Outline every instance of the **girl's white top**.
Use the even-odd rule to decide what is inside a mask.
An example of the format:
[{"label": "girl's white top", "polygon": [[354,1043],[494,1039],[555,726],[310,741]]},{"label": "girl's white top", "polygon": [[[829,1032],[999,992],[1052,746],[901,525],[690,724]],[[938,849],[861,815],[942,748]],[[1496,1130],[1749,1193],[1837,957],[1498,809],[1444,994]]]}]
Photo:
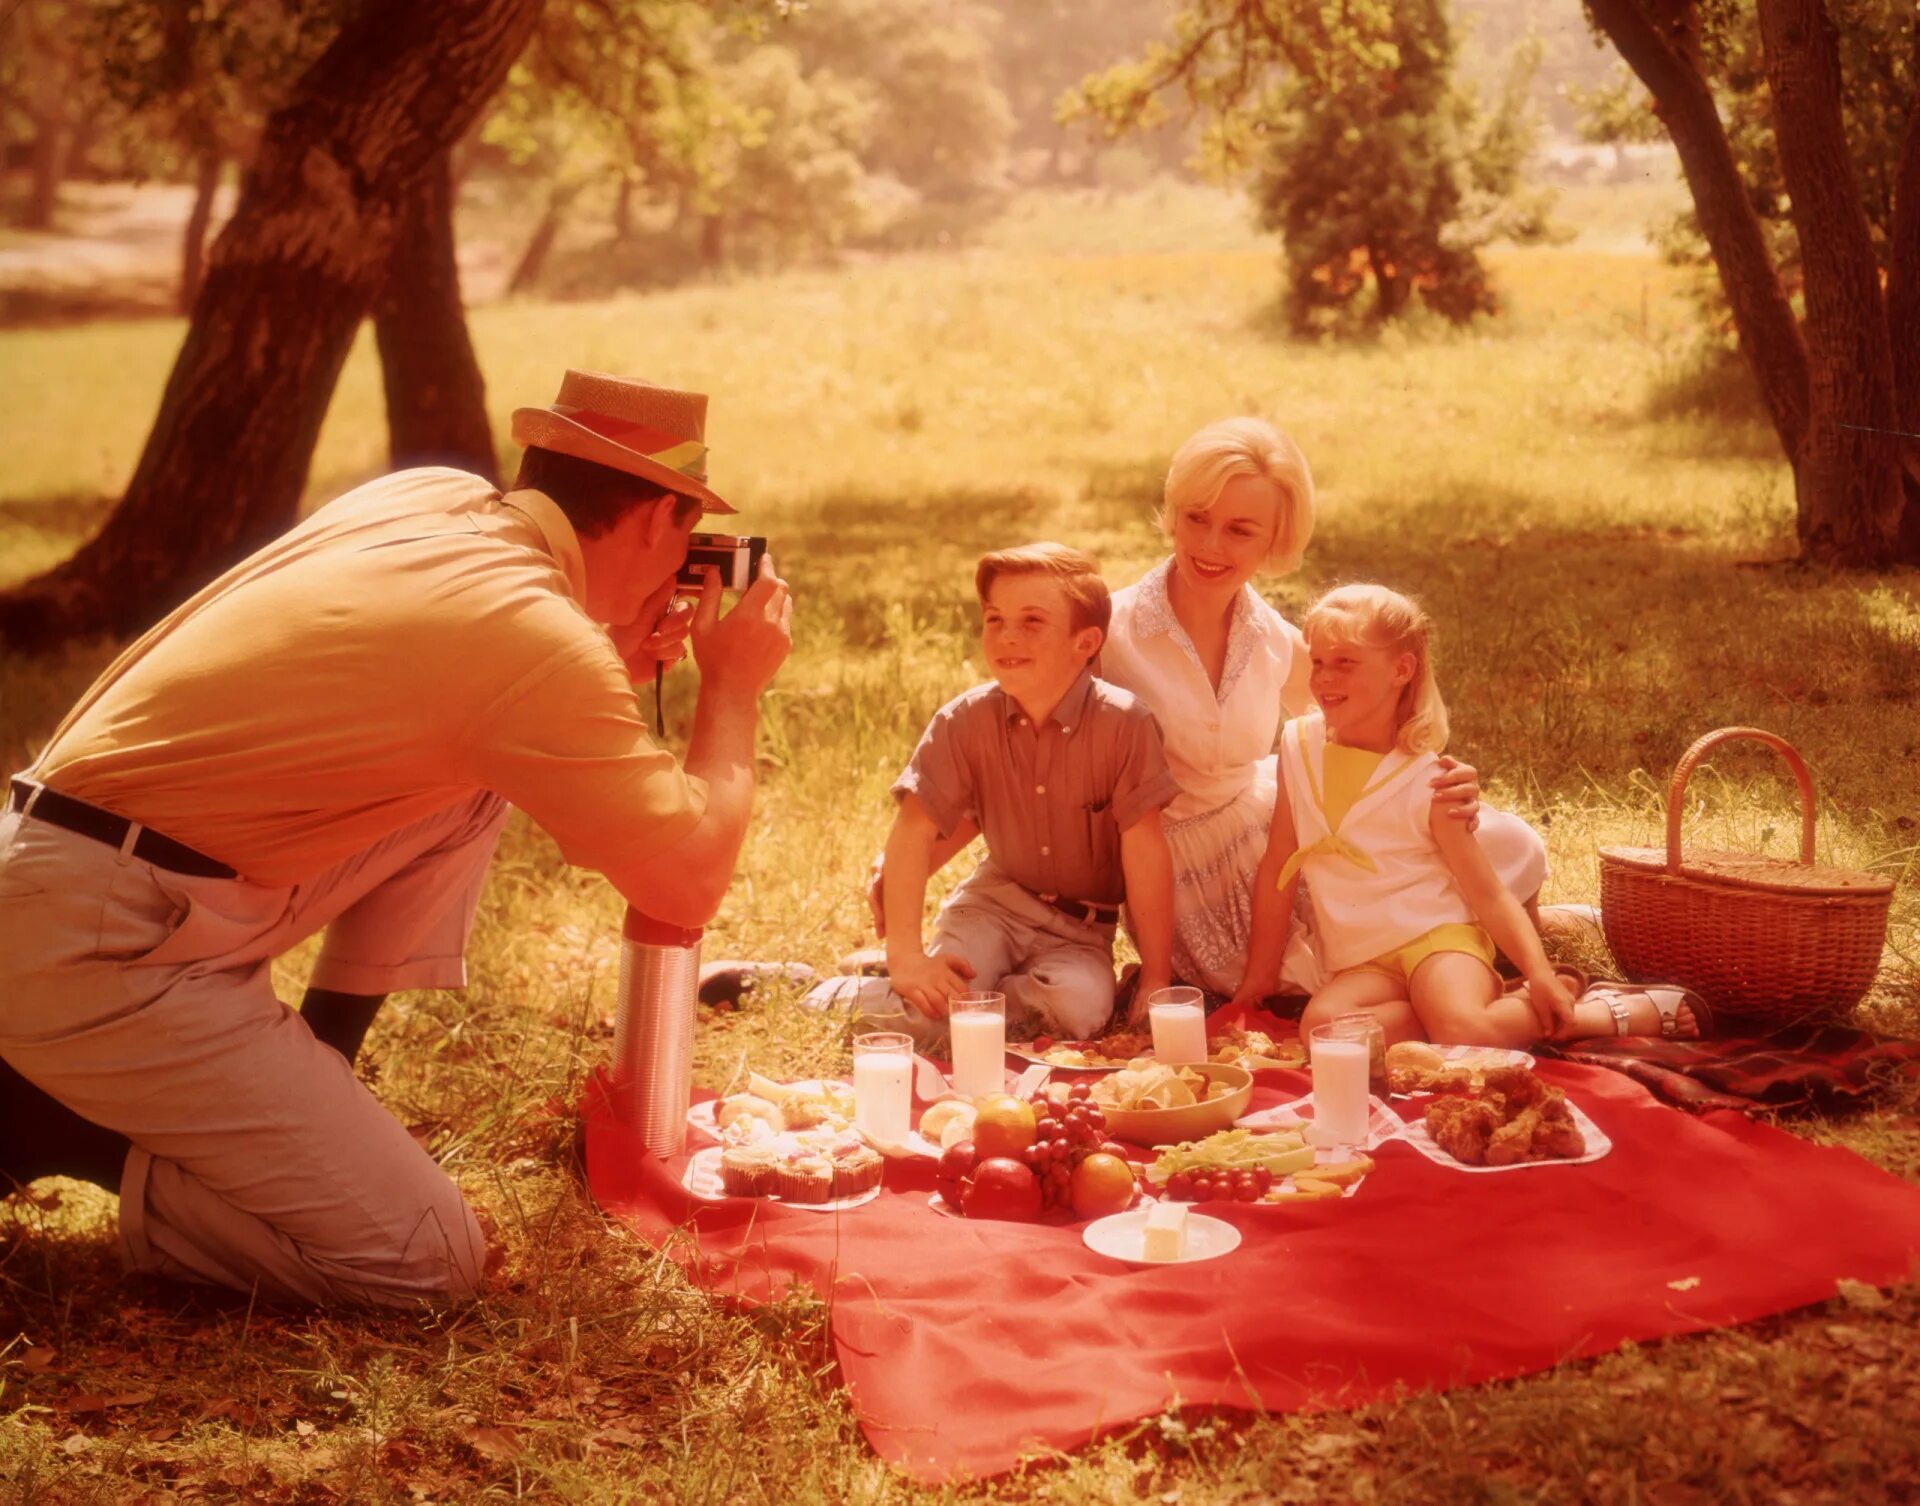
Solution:
[{"label": "girl's white top", "polygon": [[1325,729],[1322,715],[1315,710],[1287,724],[1280,744],[1280,773],[1300,849],[1308,853],[1304,865],[1320,957],[1330,972],[1344,971],[1412,941],[1440,924],[1473,922],[1474,914],[1441,856],[1428,825],[1437,755],[1389,751],[1341,823],[1337,837],[1370,858],[1374,871],[1334,848],[1325,814],[1315,794],[1325,792]]},{"label": "girl's white top", "polygon": [[1189,637],[1173,615],[1167,588],[1173,562],[1170,557],[1112,597],[1112,620],[1099,662],[1099,677],[1133,692],[1159,721],[1168,762],[1183,792],[1164,810],[1168,821],[1180,821],[1227,805],[1254,783],[1257,762],[1273,752],[1284,715],[1280,696],[1298,656],[1307,652],[1302,634],[1247,586],[1235,602],[1224,670],[1216,692]]}]

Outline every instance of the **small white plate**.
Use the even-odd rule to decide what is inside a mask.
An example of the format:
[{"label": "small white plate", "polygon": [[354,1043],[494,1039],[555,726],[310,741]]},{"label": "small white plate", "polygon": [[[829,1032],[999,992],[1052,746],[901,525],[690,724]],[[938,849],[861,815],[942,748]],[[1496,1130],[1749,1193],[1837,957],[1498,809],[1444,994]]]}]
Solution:
[{"label": "small white plate", "polygon": [[1177,1262],[1150,1261],[1143,1253],[1145,1223],[1151,1208],[1141,1208],[1095,1220],[1083,1232],[1083,1242],[1097,1253],[1132,1264],[1188,1263],[1222,1256],[1237,1248],[1241,1241],[1241,1233],[1234,1225],[1205,1215],[1189,1214],[1187,1221],[1187,1253]]},{"label": "small white plate", "polygon": [[[699,1151],[691,1157],[681,1179],[682,1187],[695,1197],[708,1202],[721,1202],[734,1200],[725,1190],[721,1172],[722,1148],[716,1146]],[[877,1198],[881,1187],[877,1185],[856,1196],[819,1203],[788,1202],[775,1195],[742,1201],[763,1201],[806,1212],[832,1212],[859,1206]]]}]

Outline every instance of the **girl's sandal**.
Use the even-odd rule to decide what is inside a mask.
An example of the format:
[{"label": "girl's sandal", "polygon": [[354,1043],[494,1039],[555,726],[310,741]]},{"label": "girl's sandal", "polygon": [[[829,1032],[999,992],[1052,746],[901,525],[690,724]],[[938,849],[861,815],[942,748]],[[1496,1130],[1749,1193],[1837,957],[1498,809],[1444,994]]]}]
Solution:
[{"label": "girl's sandal", "polygon": [[[1653,1005],[1660,1022],[1659,1039],[1707,1039],[1712,1033],[1712,1015],[1706,1001],[1693,991],[1677,985],[1635,985],[1616,980],[1595,980],[1585,992],[1599,996],[1613,1018],[1616,1036],[1632,1036],[1629,1000],[1643,998]],[[1697,1037],[1685,1037],[1678,1034],[1678,1010],[1684,1003],[1693,1016]]]}]

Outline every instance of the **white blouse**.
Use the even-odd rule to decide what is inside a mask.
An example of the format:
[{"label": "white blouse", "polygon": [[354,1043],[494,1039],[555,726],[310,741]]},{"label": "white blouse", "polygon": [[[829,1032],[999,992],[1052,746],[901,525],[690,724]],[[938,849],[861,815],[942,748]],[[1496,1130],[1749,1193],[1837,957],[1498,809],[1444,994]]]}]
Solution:
[{"label": "white blouse", "polygon": [[1219,808],[1234,800],[1254,782],[1258,762],[1274,753],[1285,717],[1281,696],[1298,656],[1307,652],[1302,633],[1246,586],[1236,601],[1223,674],[1216,692],[1192,642],[1173,614],[1167,588],[1173,561],[1169,558],[1112,597],[1112,620],[1099,662],[1099,677],[1136,694],[1154,714],[1160,725],[1169,764],[1183,791],[1165,810],[1168,821],[1181,821]]}]

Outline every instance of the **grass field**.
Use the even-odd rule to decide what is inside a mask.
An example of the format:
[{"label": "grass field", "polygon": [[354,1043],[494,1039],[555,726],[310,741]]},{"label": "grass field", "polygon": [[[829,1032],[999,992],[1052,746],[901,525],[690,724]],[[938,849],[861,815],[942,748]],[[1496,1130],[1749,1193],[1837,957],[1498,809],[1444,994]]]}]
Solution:
[{"label": "grass field", "polygon": [[[1321,523],[1303,573],[1266,584],[1285,611],[1339,579],[1384,578],[1432,606],[1458,752],[1550,841],[1550,900],[1594,899],[1599,845],[1655,841],[1674,757],[1708,727],[1759,724],[1793,740],[1818,776],[1821,857],[1900,879],[1889,951],[1863,1021],[1920,1036],[1920,724],[1920,575],[1841,576],[1791,566],[1791,487],[1768,430],[1753,415],[1660,402],[1685,363],[1690,321],[1679,278],[1634,246],[1618,206],[1584,194],[1569,244],[1497,256],[1509,316],[1469,332],[1421,331],[1351,346],[1287,344],[1269,330],[1277,260],[1225,200],[1159,191],[1023,205],[968,251],[589,303],[493,305],[472,318],[502,445],[511,408],[548,400],[563,364],[604,368],[711,391],[715,480],[773,546],[797,596],[795,653],[766,701],[758,827],[706,953],[803,960],[823,968],[866,937],[858,884],[889,818],[885,789],[931,709],[975,679],[969,580],[979,550],[1037,536],[1082,542],[1124,584],[1160,553],[1148,516],[1167,455],[1198,424],[1237,410],[1271,414],[1302,442],[1321,484]],[[1913,1499],[1920,1409],[1920,1290],[1874,1295],[1499,1385],[1318,1418],[1160,1418],[1072,1458],[1038,1460],[1009,1480],[948,1493],[913,1491],[874,1461],[835,1382],[821,1303],[798,1297],[753,1314],[719,1312],[629,1237],[600,1223],[567,1170],[564,1107],[610,1042],[618,906],[600,881],[565,869],[539,832],[516,825],[490,879],[467,992],[397,997],[376,1026],[364,1070],[507,1235],[505,1282],[478,1305],[425,1327],[413,1320],[254,1312],[245,1302],[124,1282],[113,1269],[105,1200],[57,1183],[0,1210],[0,1474],[18,1500],[733,1500],[1880,1502]],[[182,328],[154,322],[0,334],[0,578],[19,578],[56,560],[99,518],[135,462]],[[702,1025],[701,1077],[845,1067],[845,1041],[780,994]],[[1690,789],[1689,839],[1785,852],[1796,828],[1790,786],[1758,748],[1724,756]],[[111,649],[102,643],[44,662],[0,661],[0,765],[21,767]],[[315,456],[312,502],[382,469],[385,454],[376,361],[362,348],[348,367]],[[1920,1098],[1894,1085],[1858,1115],[1790,1126],[1920,1180]],[[306,956],[281,964],[282,996],[297,997]],[[692,687],[670,688],[669,724],[683,729]]]}]

